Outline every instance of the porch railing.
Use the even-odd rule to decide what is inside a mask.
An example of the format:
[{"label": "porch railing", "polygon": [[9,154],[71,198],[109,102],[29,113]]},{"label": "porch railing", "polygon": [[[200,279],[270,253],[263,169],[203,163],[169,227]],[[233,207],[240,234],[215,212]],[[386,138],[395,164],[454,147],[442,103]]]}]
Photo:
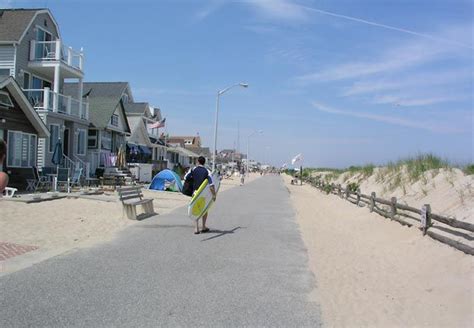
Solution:
[{"label": "porch railing", "polygon": [[87,120],[89,119],[89,104],[82,100],[82,106],[80,101],[70,96],[66,96],[52,91],[48,88],[42,89],[24,89],[24,92],[32,105],[36,110],[42,110],[54,112],[58,112],[64,114]]},{"label": "porch railing", "polygon": [[59,39],[54,41],[41,41],[31,40],[30,47],[30,61],[38,61],[43,62],[60,61],[78,70],[83,71],[84,55],[82,49],[79,51],[74,50],[72,47],[66,47]]},{"label": "porch railing", "polygon": [[90,164],[89,162],[85,162],[75,155],[73,155],[74,160],[76,163],[76,168],[82,168],[82,173],[84,177],[89,178],[90,176]]}]

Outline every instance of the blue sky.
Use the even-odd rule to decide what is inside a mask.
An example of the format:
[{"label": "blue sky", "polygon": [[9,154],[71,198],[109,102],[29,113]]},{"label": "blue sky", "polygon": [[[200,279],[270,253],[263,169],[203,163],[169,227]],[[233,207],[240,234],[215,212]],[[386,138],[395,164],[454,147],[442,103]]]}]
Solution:
[{"label": "blue sky", "polygon": [[200,134],[205,144],[212,146],[216,91],[235,83],[248,82],[249,89],[235,88],[221,97],[218,149],[232,148],[237,140],[237,126],[240,125],[240,150],[246,151],[248,136],[252,131],[260,129],[265,133],[250,137],[250,154],[260,160],[268,159],[277,166],[290,161],[295,154],[303,153],[304,165],[341,167],[369,163],[378,164],[423,152],[432,152],[457,163],[473,162],[473,1],[455,0],[398,0],[384,1],[300,0],[222,1],[218,0],[108,1],[0,1],[4,5],[15,7],[49,7],[59,23],[64,42],[76,48],[84,47],[86,56],[86,81],[129,81],[136,101],[147,101],[160,108],[167,119],[169,134]]}]

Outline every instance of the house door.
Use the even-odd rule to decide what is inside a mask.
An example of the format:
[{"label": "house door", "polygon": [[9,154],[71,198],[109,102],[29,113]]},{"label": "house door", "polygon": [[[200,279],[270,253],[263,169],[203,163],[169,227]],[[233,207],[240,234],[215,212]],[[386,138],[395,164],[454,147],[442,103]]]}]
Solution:
[{"label": "house door", "polygon": [[63,151],[64,155],[68,156],[69,158],[69,134],[70,131],[67,127],[64,131],[63,146]]}]

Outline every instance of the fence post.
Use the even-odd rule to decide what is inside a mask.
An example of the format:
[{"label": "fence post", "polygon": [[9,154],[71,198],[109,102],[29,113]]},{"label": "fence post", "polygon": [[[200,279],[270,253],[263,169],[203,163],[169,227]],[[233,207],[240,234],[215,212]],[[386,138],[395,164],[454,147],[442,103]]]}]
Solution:
[{"label": "fence post", "polygon": [[357,201],[356,205],[359,206],[360,202],[361,196],[360,197],[361,193],[360,188],[358,188],[357,191]]},{"label": "fence post", "polygon": [[339,184],[337,185],[338,191],[338,195],[341,199],[342,197],[342,192],[341,185]]},{"label": "fence post", "polygon": [[397,212],[397,206],[396,208],[397,199],[396,197],[392,197],[391,200],[391,209],[390,218],[393,220],[394,219]]},{"label": "fence post", "polygon": [[426,235],[427,230],[431,225],[431,209],[430,204],[425,204],[421,209],[421,224],[423,232],[423,236]]},{"label": "fence post", "polygon": [[373,212],[375,205],[375,203],[376,193],[374,192],[371,193],[370,204],[370,212]]},{"label": "fence post", "polygon": [[349,199],[349,190],[347,186],[346,185],[345,194],[345,198],[346,200]]}]

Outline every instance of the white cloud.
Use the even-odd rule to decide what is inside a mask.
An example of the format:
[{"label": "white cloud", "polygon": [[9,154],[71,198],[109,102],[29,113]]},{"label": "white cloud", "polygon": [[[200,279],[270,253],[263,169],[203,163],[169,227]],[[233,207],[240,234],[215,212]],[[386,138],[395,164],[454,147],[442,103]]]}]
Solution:
[{"label": "white cloud", "polygon": [[195,17],[199,20],[203,20],[207,18],[207,17],[215,12],[225,5],[224,1],[220,0],[214,0],[210,2],[206,6],[200,9],[195,15]]},{"label": "white cloud", "polygon": [[392,104],[392,105],[408,107],[413,106],[423,106],[430,105],[447,102],[458,101],[465,100],[467,97],[463,95],[445,96],[420,97],[413,97],[413,98],[401,96],[389,95],[384,95],[382,96],[375,96],[372,103],[377,104]]},{"label": "white cloud", "polygon": [[249,0],[244,2],[251,4],[260,14],[268,18],[273,19],[291,21],[304,21],[308,19],[308,11],[303,7],[289,0]]},{"label": "white cloud", "polygon": [[13,0],[0,0],[0,8],[12,8],[13,4]]},{"label": "white cloud", "polygon": [[[355,79],[369,76],[382,75],[389,73],[397,73],[404,70],[433,62],[437,60],[454,58],[458,59],[463,58],[470,59],[472,56],[472,50],[443,42],[429,39],[417,39],[395,46],[391,46],[385,49],[381,54],[373,56],[370,60],[349,61],[323,70],[295,77],[294,80],[302,84],[307,84],[319,82]],[[472,24],[458,26],[452,26],[443,30],[439,35],[448,37],[457,34],[469,34],[472,30]],[[351,58],[355,55],[351,53]]]},{"label": "white cloud", "polygon": [[458,133],[465,131],[460,128],[437,124],[433,122],[427,121],[419,121],[406,119],[398,117],[368,113],[347,111],[342,110],[330,107],[320,103],[316,102],[312,102],[312,105],[319,111],[328,113],[332,114],[341,115],[381,122],[389,124],[417,129],[426,130],[437,133]]},{"label": "white cloud", "polygon": [[376,92],[394,90],[409,90],[413,88],[421,88],[440,85],[445,85],[460,81],[464,81],[472,79],[472,72],[465,69],[452,69],[454,70],[437,71],[422,73],[408,74],[407,76],[401,77],[358,81],[353,84],[343,92],[343,96],[349,96],[365,94],[370,94]]}]

